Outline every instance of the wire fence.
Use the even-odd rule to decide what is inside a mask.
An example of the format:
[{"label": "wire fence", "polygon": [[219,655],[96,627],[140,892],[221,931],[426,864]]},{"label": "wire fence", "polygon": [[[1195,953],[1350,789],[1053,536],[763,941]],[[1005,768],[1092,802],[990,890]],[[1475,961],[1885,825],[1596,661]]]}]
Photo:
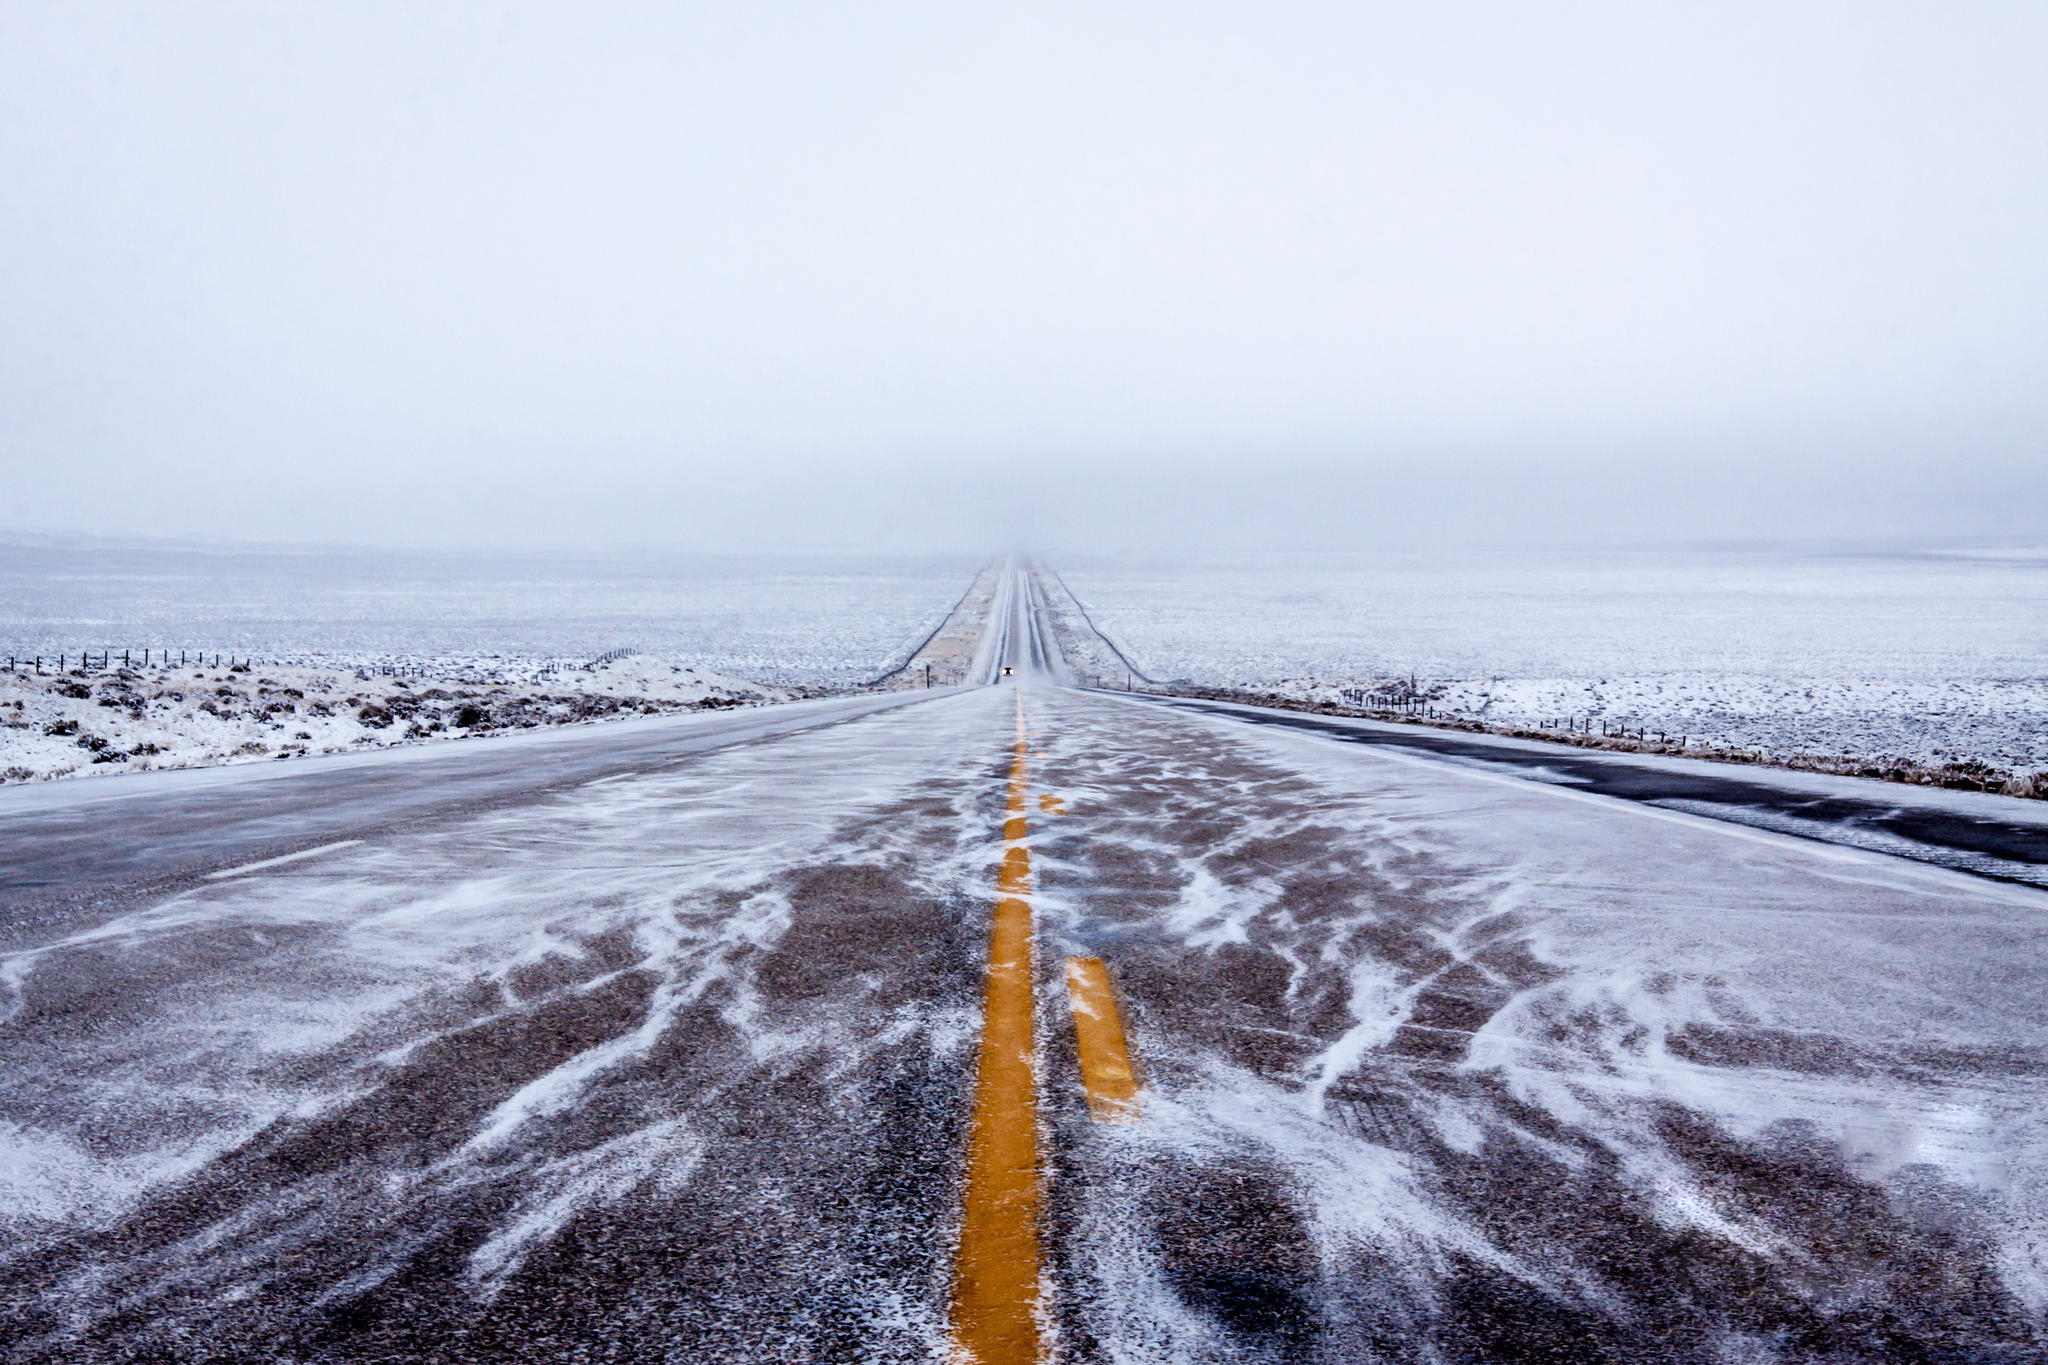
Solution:
[{"label": "wire fence", "polygon": [[152,646],[140,650],[122,649],[117,656],[111,648],[50,655],[25,653],[11,654],[7,657],[7,670],[42,675],[47,671],[58,673],[70,671],[109,671],[115,668],[145,668],[204,667],[246,669],[253,667],[253,657],[226,651],[174,650]]},{"label": "wire fence", "polygon": [[[1673,744],[1685,748],[1691,736],[1594,716],[1567,716],[1541,719],[1517,720],[1510,723],[1520,728],[1572,735],[1590,735],[1648,743]],[[1395,693],[1370,691],[1362,688],[1341,688],[1338,695],[1350,706],[1429,720],[1486,719],[1439,706],[1433,698],[1411,691]]]},{"label": "wire fence", "polygon": [[[120,669],[208,668],[247,671],[254,668],[254,655],[227,650],[185,649],[151,646],[138,649],[89,648],[55,653],[15,652],[5,656],[5,670],[26,675],[47,676],[75,672],[104,672]],[[326,663],[310,659],[288,663],[266,659],[267,665],[320,667],[372,676],[404,678],[422,678],[461,674],[475,667],[453,664],[441,667],[413,662],[364,663],[341,660]],[[587,672],[637,653],[635,649],[619,646],[575,667]],[[561,660],[549,660],[532,668],[532,676],[558,676],[565,668]]]}]

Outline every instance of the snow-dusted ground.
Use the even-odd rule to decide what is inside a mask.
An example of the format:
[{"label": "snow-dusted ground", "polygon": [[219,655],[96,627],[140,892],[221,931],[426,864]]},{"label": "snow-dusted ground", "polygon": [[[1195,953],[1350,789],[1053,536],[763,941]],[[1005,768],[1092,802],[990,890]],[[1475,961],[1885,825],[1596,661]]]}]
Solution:
[{"label": "snow-dusted ground", "polygon": [[441,675],[451,659],[536,664],[551,659],[588,660],[618,646],[685,659],[700,668],[773,683],[848,684],[866,682],[930,631],[952,607],[982,562],[974,556],[585,554],[431,553],[359,550],[32,543],[0,540],[0,655],[157,648],[342,666],[397,660],[427,665]]},{"label": "snow-dusted ground", "polygon": [[1032,566],[1032,576],[1039,599],[1044,605],[1044,622],[1050,627],[1056,647],[1074,681],[1086,686],[1127,687],[1137,681],[1125,660],[1107,638],[1099,632],[1055,568],[1041,563]]},{"label": "snow-dusted ground", "polygon": [[791,694],[665,658],[631,655],[586,667],[509,666],[474,660],[423,676],[393,676],[361,670],[258,664],[250,668],[100,668],[39,676],[22,670],[0,671],[0,782],[270,759],[564,724],[607,717],[782,700]]},{"label": "snow-dusted ground", "polygon": [[909,690],[935,686],[955,686],[979,680],[985,672],[992,643],[991,617],[1001,600],[1010,574],[1010,560],[1006,557],[993,559],[975,578],[943,622],[915,650],[907,654],[900,668],[880,681],[889,690]]},{"label": "snow-dusted ground", "polygon": [[[811,690],[866,683],[944,621],[978,566],[972,560],[837,556],[501,555],[32,542],[0,542],[0,670],[15,656],[22,666],[0,673],[0,781],[257,760],[738,701],[770,701]],[[160,667],[163,650],[208,663],[253,658],[253,669]],[[113,668],[76,670],[81,651],[111,651]],[[147,648],[158,666],[120,669],[123,650],[138,662]],[[591,670],[585,663],[623,648],[634,652]]]},{"label": "snow-dusted ground", "polygon": [[[1515,726],[1542,726],[1567,718],[1668,734],[1727,748],[1789,754],[1905,757],[1929,765],[1976,760],[2001,769],[2028,771],[2048,765],[2048,686],[2042,679],[1902,680],[1815,677],[1772,678],[1708,672],[1613,678],[1503,678],[1431,680],[1421,687],[1437,710]],[[1384,678],[1313,677],[1278,680],[1265,686],[1276,693],[1312,701],[1344,702],[1362,689],[1368,692]]]},{"label": "snow-dusted ground", "polygon": [[1512,724],[1538,724],[1569,716],[1664,731],[1721,746],[1941,763],[1973,760],[2020,772],[2048,767],[2048,551],[1799,554],[1780,551],[1215,556],[1174,561],[1070,557],[1056,564],[1099,625],[1153,675],[1330,700],[1412,674],[1442,709]]}]

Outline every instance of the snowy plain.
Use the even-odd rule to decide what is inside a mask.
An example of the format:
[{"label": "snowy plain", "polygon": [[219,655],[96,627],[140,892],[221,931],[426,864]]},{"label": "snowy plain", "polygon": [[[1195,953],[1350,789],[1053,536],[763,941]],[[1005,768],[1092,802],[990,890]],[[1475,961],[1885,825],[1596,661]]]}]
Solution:
[{"label": "snowy plain", "polygon": [[[27,542],[0,543],[0,660],[0,720],[0,782],[263,760],[698,707],[767,702],[867,683],[905,658],[947,615],[977,566],[972,561],[838,556],[491,555]],[[207,666],[166,667],[165,649],[181,660]],[[108,660],[79,670],[86,651]]]},{"label": "snowy plain", "polygon": [[423,677],[303,665],[198,668],[144,667],[75,669],[65,674],[0,670],[0,781],[13,782],[299,757],[636,715],[787,700],[793,694],[657,657],[630,655],[584,667],[539,671],[476,668]]},{"label": "snowy plain", "polygon": [[1410,675],[1444,710],[1510,724],[1538,724],[1569,716],[1685,734],[1720,746],[1941,762],[1974,760],[2017,771],[2048,767],[2048,546],[1842,552],[1778,550],[1210,555],[1155,558],[1064,555],[1055,564],[1095,621],[1154,678],[1263,689],[1320,701]]},{"label": "snowy plain", "polygon": [[366,663],[410,662],[443,677],[462,669],[532,669],[554,662],[582,662],[619,647],[683,660],[705,670],[772,684],[853,684],[873,678],[934,627],[982,565],[980,556],[920,557],[839,554],[733,555],[428,552],[33,541],[0,539],[0,656],[152,648],[253,656],[269,662],[356,667]]}]

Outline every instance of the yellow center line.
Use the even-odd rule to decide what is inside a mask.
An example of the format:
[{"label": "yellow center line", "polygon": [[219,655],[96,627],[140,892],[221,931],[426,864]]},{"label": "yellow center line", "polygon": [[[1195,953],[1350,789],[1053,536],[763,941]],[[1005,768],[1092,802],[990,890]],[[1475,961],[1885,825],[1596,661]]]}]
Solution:
[{"label": "yellow center line", "polygon": [[1066,981],[1076,1032],[1077,1050],[1091,1113],[1097,1121],[1118,1121],[1136,1116],[1137,1084],[1107,963],[1096,957],[1075,957],[1066,959]]},{"label": "yellow center line", "polygon": [[1029,747],[1020,695],[1003,830],[1006,847],[999,873],[986,977],[984,1026],[970,1134],[962,1226],[953,1287],[951,1319],[954,1359],[979,1365],[1033,1365],[1041,1359],[1039,1210],[1041,1201],[1033,1008],[1031,865],[1026,846]]}]

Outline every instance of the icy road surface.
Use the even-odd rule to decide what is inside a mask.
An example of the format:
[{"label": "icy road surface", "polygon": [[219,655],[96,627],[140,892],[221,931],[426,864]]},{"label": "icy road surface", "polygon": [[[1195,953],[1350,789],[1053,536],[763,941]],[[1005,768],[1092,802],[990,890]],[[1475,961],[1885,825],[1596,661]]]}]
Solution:
[{"label": "icy road surface", "polygon": [[[20,1361],[943,1361],[989,935],[1021,692],[1027,733],[1047,1355],[1067,1361],[2038,1361],[2048,1349],[2048,1111],[2043,891],[1297,730],[1057,687],[1036,669],[1028,587],[1005,591],[1014,679],[724,744],[682,746],[691,718],[618,727],[619,743],[672,745],[655,756],[536,744],[524,781],[463,751],[347,768],[383,795],[313,790],[247,770],[106,800],[88,849],[74,807],[0,809],[8,859],[38,855],[0,958],[0,1338]],[[1108,963],[1143,1089],[1133,1121],[1093,1120],[1078,1076],[1062,959]],[[184,854],[171,837],[217,806],[227,834]],[[108,888],[64,899],[57,889],[103,862]]]}]

